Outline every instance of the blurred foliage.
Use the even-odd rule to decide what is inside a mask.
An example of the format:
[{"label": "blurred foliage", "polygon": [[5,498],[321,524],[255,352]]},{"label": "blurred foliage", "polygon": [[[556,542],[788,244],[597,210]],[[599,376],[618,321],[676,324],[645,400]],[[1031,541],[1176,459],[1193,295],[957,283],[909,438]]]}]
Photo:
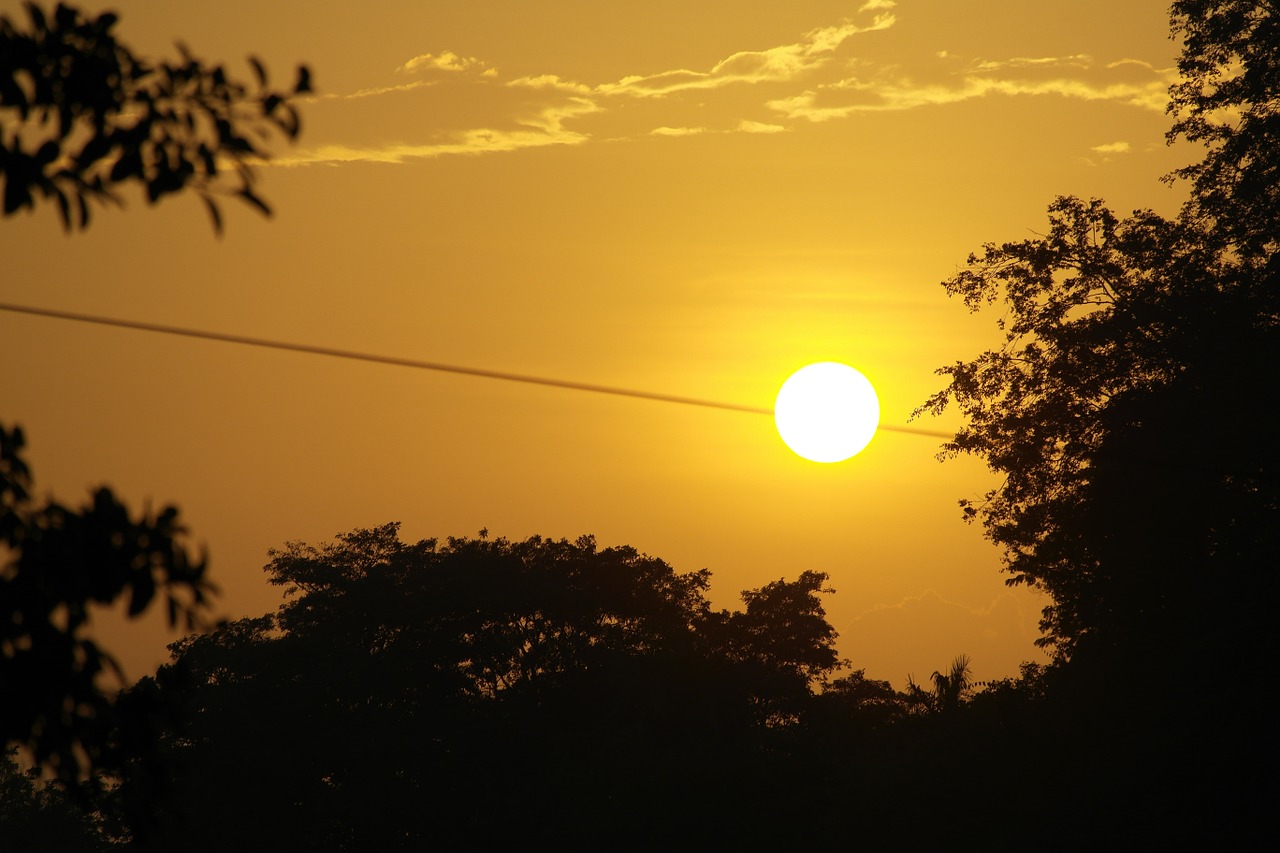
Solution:
[{"label": "blurred foliage", "polygon": [[100,853],[114,848],[104,837],[101,829],[63,789],[40,781],[38,769],[23,770],[18,763],[16,747],[0,752],[0,848],[17,853],[40,850],[61,853]]},{"label": "blurred foliage", "polygon": [[212,587],[205,577],[205,561],[193,559],[181,541],[185,533],[174,507],[136,517],[107,488],[99,488],[85,507],[74,509],[52,501],[37,503],[31,498],[32,478],[22,454],[25,441],[21,428],[0,430],[0,743],[28,745],[36,762],[53,770],[62,781],[73,788],[84,773],[118,767],[130,728],[117,719],[114,694],[124,684],[114,658],[87,635],[94,607],[123,602],[130,617],[140,616],[156,601],[162,602],[170,626],[189,631],[202,627]]},{"label": "blurred foliage", "polygon": [[295,85],[287,92],[269,89],[267,72],[260,60],[249,58],[256,82],[252,87],[229,78],[222,66],[207,66],[180,45],[181,62],[150,63],[137,57],[113,35],[118,18],[110,12],[95,17],[61,3],[50,15],[28,2],[26,27],[0,15],[0,174],[4,175],[3,214],[34,208],[37,195],[56,203],[65,229],[84,228],[90,223],[90,201],[120,203],[117,187],[133,183],[141,186],[149,203],[189,188],[204,201],[216,230],[221,232],[222,218],[215,195],[232,195],[269,216],[270,208],[256,192],[253,163],[269,158],[267,144],[273,131],[290,140],[297,138],[301,122],[291,97],[311,91],[309,70],[301,65]]}]

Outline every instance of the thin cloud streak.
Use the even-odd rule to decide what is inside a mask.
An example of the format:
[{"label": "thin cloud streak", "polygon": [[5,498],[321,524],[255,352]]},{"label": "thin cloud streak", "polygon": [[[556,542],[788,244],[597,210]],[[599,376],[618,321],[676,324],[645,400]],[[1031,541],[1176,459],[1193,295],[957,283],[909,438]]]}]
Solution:
[{"label": "thin cloud streak", "polygon": [[867,101],[833,105],[819,105],[820,92],[809,90],[793,97],[771,100],[765,105],[789,119],[802,119],[816,123],[846,118],[859,113],[896,111],[958,103],[994,95],[1056,96],[1087,101],[1108,101],[1163,113],[1168,101],[1168,83],[1162,80],[1143,84],[1119,83],[1098,85],[1080,80],[1061,78],[1037,81],[967,77],[957,86],[933,85],[915,85],[909,82],[862,81],[852,78],[824,87],[827,91],[840,90],[857,92],[865,96]]},{"label": "thin cloud streak", "polygon": [[293,155],[273,158],[269,164],[290,167],[319,164],[335,165],[359,162],[397,164],[413,159],[427,159],[450,155],[472,155],[519,150],[524,148],[582,144],[590,138],[585,134],[568,130],[564,126],[565,120],[599,111],[599,107],[587,100],[575,98],[570,103],[544,109],[537,116],[518,122],[528,129],[503,130],[490,128],[478,128],[462,132],[447,142],[420,144],[401,143],[362,147],[347,146],[339,144],[322,146]]}]

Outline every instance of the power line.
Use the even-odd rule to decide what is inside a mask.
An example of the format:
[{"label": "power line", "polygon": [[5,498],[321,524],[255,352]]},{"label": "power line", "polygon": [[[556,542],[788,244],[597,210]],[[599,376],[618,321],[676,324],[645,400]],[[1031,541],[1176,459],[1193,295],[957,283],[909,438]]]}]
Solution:
[{"label": "power line", "polygon": [[[448,373],[558,388],[772,416],[772,409],[673,395],[475,368],[390,356],[216,332],[19,305],[0,302],[0,310],[63,320],[279,350],[406,367]],[[878,429],[897,432],[949,439],[953,437],[950,433],[900,426],[882,425]]]}]

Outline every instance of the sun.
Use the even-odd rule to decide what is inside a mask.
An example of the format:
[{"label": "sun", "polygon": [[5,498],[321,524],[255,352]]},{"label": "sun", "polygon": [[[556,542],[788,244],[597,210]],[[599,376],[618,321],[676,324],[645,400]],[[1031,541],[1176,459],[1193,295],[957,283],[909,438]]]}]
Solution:
[{"label": "sun", "polygon": [[792,451],[809,460],[825,463],[839,462],[854,456],[866,447],[876,432],[880,414],[878,397],[870,381],[856,369],[837,362],[820,362],[804,367],[792,374],[782,385],[775,400],[774,411],[776,425],[781,438]]}]

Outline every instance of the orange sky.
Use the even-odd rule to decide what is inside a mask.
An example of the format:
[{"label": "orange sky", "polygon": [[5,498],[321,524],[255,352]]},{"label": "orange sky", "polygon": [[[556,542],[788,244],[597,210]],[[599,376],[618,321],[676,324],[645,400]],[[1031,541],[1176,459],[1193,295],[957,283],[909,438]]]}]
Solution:
[{"label": "orange sky", "polygon": [[[1164,147],[1164,100],[1178,46],[1169,40],[1165,2],[1096,0],[927,0],[771,3],[418,2],[196,5],[138,1],[103,4],[122,13],[118,35],[143,55],[173,57],[176,38],[248,79],[247,53],[259,54],[283,86],[300,60],[311,65],[319,95],[304,105],[301,142],[260,173],[262,193],[278,212],[272,221],[228,203],[226,236],[216,239],[196,198],[101,211],[86,235],[63,236],[53,209],[0,222],[0,301],[767,407],[788,374],[812,360],[852,363],[879,387],[884,423],[898,424],[941,383],[932,370],[996,344],[995,315],[972,317],[938,287],[982,242],[1019,239],[1045,227],[1044,209],[1056,194],[1101,195],[1117,209],[1175,210],[1180,194],[1156,179],[1196,153]],[[785,448],[766,417],[325,359],[0,313],[1,417],[26,428],[39,492],[72,502],[106,482],[134,504],[178,502],[198,542],[208,546],[225,616],[260,615],[278,602],[261,571],[268,548],[401,519],[405,538],[457,535],[596,537],[602,545],[629,544],[687,571],[710,567],[716,605],[734,606],[738,591],[814,568],[832,575],[828,612],[854,665],[900,686],[969,653],[978,679],[1006,676],[1035,655],[1039,600],[1003,584],[998,552],[960,519],[956,501],[991,484],[977,461],[936,462],[934,439],[882,432],[859,457],[832,466],[803,461]],[[163,660],[168,634],[104,626],[134,677]],[[0,12],[18,18],[21,4],[2,0]]]}]

